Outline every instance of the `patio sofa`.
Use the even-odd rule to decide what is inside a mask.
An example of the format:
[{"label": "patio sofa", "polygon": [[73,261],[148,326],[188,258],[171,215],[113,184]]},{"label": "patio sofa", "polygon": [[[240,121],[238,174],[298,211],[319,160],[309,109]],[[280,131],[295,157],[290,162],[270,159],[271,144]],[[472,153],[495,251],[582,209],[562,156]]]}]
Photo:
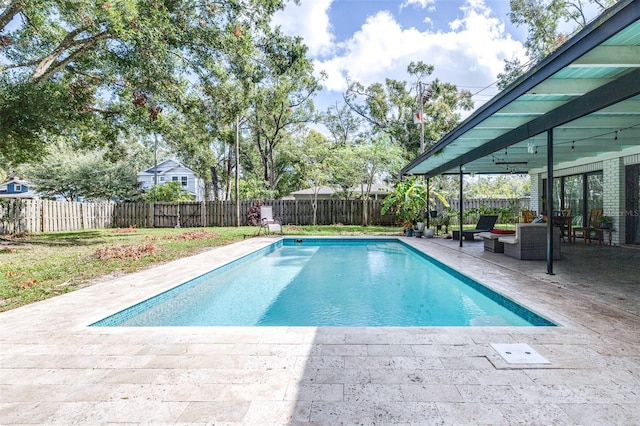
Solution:
[{"label": "patio sofa", "polygon": [[[522,260],[542,260],[546,259],[547,236],[546,232],[547,228],[547,223],[518,223],[516,226],[516,233],[512,236],[503,236],[498,238],[498,242],[503,243],[505,255],[511,257]],[[553,237],[555,242],[553,250],[553,259],[560,259],[560,229],[554,226],[553,231]]]}]

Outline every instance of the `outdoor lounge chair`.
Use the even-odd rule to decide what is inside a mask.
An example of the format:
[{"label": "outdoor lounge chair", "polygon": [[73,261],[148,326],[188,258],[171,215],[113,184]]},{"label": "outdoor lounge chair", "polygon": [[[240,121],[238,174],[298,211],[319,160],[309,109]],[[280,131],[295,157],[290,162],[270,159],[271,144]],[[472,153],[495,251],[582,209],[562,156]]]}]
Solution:
[{"label": "outdoor lounge chair", "polygon": [[[481,215],[479,219],[475,229],[469,230],[463,230],[463,236],[465,240],[473,241],[476,234],[483,232],[490,232],[494,227],[498,219],[498,215]],[[456,240],[460,239],[459,231],[453,230],[453,239]]]},{"label": "outdoor lounge chair", "polygon": [[535,212],[531,210],[522,210],[522,222],[525,223],[532,223],[536,216]]},{"label": "outdoor lounge chair", "polygon": [[578,227],[573,227],[572,232],[572,239],[574,243],[576,238],[581,236],[583,238],[585,245],[587,242],[591,242],[591,237],[593,233],[598,242],[602,245],[603,236],[603,232],[601,228],[599,222],[600,218],[603,214],[603,209],[592,209],[590,212],[587,224],[586,226]]},{"label": "outdoor lounge chair", "polygon": [[261,206],[260,209],[261,221],[259,230],[257,235],[260,235],[261,231],[264,229],[266,235],[276,232],[283,234],[282,226],[279,219],[274,219],[272,206]]}]

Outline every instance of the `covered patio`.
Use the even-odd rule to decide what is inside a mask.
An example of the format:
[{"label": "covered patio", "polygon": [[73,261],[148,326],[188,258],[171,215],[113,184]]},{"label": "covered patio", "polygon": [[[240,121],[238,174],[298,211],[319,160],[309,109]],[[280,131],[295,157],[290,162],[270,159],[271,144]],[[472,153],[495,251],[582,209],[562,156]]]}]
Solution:
[{"label": "covered patio", "polygon": [[[402,170],[403,175],[421,175],[429,178],[444,174],[460,175],[460,199],[463,195],[463,176],[473,174],[526,173],[531,176],[531,208],[552,218],[556,211],[571,207],[579,225],[587,224],[590,209],[599,208],[613,219],[612,244],[617,245],[640,245],[640,209],[638,205],[640,187],[640,3],[636,1],[624,0],[619,2],[569,40],[560,48],[504,90]],[[553,246],[558,243],[552,236],[552,222],[547,226],[547,273],[553,274]],[[572,184],[576,188],[573,195],[568,189]]]}]

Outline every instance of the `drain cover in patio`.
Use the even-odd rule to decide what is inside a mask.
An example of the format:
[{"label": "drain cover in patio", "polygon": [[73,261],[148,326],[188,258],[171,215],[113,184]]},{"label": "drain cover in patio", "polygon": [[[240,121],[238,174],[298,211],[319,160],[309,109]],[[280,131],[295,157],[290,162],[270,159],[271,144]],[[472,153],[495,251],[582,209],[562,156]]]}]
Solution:
[{"label": "drain cover in patio", "polygon": [[551,364],[548,360],[543,357],[528,345],[519,343],[515,344],[511,343],[507,344],[492,343],[491,346],[505,359],[507,363],[514,364]]}]

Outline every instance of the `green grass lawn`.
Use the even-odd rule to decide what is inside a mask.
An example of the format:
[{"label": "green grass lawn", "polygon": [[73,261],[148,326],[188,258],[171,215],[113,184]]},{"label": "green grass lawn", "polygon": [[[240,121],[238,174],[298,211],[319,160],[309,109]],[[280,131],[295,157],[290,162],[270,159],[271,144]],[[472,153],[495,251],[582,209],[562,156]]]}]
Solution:
[{"label": "green grass lawn", "polygon": [[[84,231],[35,234],[17,237],[5,237],[0,240],[0,312],[85,287],[102,278],[137,271],[156,264],[195,254],[213,247],[225,245],[255,235],[257,227],[217,228],[108,229]],[[311,235],[324,236],[347,235],[401,235],[401,228],[348,226],[284,226],[285,235]]]}]

